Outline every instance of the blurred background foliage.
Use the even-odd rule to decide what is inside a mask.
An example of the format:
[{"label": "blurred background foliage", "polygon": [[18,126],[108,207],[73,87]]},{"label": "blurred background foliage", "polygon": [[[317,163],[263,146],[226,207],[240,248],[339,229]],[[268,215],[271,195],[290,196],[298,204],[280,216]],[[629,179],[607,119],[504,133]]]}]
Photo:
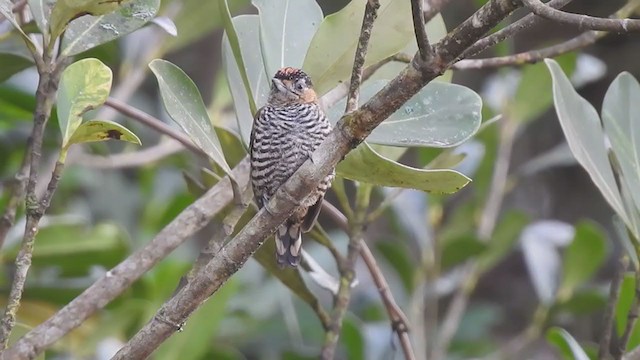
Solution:
[{"label": "blurred background foliage", "polygon": [[[569,151],[552,106],[552,79],[543,63],[520,67],[446,73],[435,86],[465,85],[458,90],[474,103],[476,91],[482,98],[482,113],[472,115],[453,131],[446,150],[432,142],[405,150],[381,145],[399,145],[382,130],[372,136],[372,148],[362,150],[337,172],[352,180],[371,179],[365,159],[384,157],[416,168],[404,174],[404,181],[413,181],[421,169],[453,169],[474,180],[456,195],[431,195],[419,190],[376,187],[372,196],[372,222],[366,232],[367,241],[389,282],[395,299],[410,319],[412,340],[418,354],[429,352],[429,359],[498,358],[572,358],[564,327],[593,358],[599,338],[609,282],[621,250],[614,235],[610,208]],[[92,111],[91,117],[122,123],[139,137],[145,147],[170,154],[152,160],[135,158],[136,146],[128,143],[95,143],[71,148],[62,182],[41,227],[14,338],[43,321],[134,250],[149,241],[205,188],[216,182],[216,177],[201,169],[211,165],[186,151],[171,152],[172,144],[156,132],[107,108]],[[174,125],[165,111],[159,88],[147,65],[154,59],[164,58],[179,66],[196,83],[228,163],[232,168],[245,154],[244,145],[234,134],[246,139],[251,117],[241,80],[233,72],[233,57],[223,43],[223,21],[217,1],[161,0],[159,14],[174,20],[178,36],[171,36],[171,24],[159,20],[131,34],[80,53],[77,58],[98,58],[114,72],[111,95]],[[193,315],[182,331],[171,338],[155,353],[155,359],[313,359],[325,336],[317,317],[302,299],[311,295],[330,308],[332,296],[307,274],[286,280],[294,293],[253,259]],[[111,304],[47,351],[47,358],[85,358],[106,359],[152,317],[190,267],[199,250],[212,236],[212,226],[178,249]],[[31,125],[37,76],[17,34],[3,21],[0,30],[0,209],[7,203],[6,186],[20,164]],[[358,281],[340,341],[339,358],[358,359],[402,358],[380,297],[363,263],[357,263]],[[638,75],[640,64],[631,60],[639,44],[629,36],[611,36],[582,52],[565,55],[556,59],[582,96],[599,109],[607,87],[622,69]],[[352,60],[339,58],[342,42],[328,41],[310,49],[287,49],[298,57],[276,60],[278,55],[270,55],[266,65],[252,68],[272,73],[280,61],[304,63],[323,94],[349,75]],[[241,38],[251,36],[250,22],[276,16],[268,1],[229,0],[231,15],[250,14],[234,19],[246,63],[265,61],[257,50]],[[495,47],[481,55],[504,55],[554,43],[576,34],[561,26],[547,22]],[[325,16],[341,11],[331,18],[337,23],[348,12],[361,14],[363,1],[319,1],[318,22],[288,30],[308,43]],[[6,295],[25,222],[23,208],[0,254],[0,290]],[[415,53],[411,27],[390,35],[381,21],[376,39],[394,46],[369,55],[372,64],[399,50]],[[471,14],[484,0],[467,0],[445,8],[441,25],[429,25],[433,41]],[[46,132],[43,175],[52,171],[61,141],[55,112]],[[616,333],[622,334],[633,297],[633,277],[625,277],[617,310]],[[623,2],[578,1],[567,10],[607,16]],[[388,63],[362,88],[365,99],[402,68],[404,64]],[[305,250],[331,274],[337,273],[330,254],[314,241],[306,241]],[[323,214],[319,220],[338,250],[345,251],[348,238]],[[264,103],[266,80],[252,88],[258,107]],[[340,28],[345,39],[359,34],[359,14],[357,23]],[[389,11],[386,20],[410,24],[408,14]],[[350,180],[335,185],[352,199],[355,189]],[[640,345],[640,326],[627,347]],[[403,109],[408,117],[418,106],[409,104]],[[436,99],[444,110],[453,106],[441,103],[455,96]],[[331,192],[328,200],[337,205],[341,199]],[[311,16],[301,4],[299,18]],[[398,164],[388,161],[389,172],[397,171]],[[396,186],[386,178],[373,183]],[[338,103],[335,120],[344,105]]]}]

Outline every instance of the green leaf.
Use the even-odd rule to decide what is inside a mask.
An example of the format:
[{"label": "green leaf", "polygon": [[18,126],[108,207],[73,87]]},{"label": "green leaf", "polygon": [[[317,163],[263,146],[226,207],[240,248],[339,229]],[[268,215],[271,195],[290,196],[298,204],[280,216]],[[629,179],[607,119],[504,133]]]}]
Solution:
[{"label": "green leaf", "polygon": [[630,221],[627,215],[609,162],[604,140],[604,133],[596,111],[590,103],[579,95],[572,86],[569,80],[555,61],[547,58],[545,61],[552,75],[554,100],[557,114],[565,136],[573,153],[578,161],[585,169],[606,200],[618,215],[629,225]]},{"label": "green leaf", "polygon": [[33,95],[11,87],[5,86],[0,86],[0,129],[15,127],[14,121],[29,121],[33,119],[33,111],[35,107],[35,98]]},{"label": "green leaf", "polygon": [[[266,102],[269,90],[269,79],[266,74],[261,53],[255,50],[260,48],[259,27],[259,15],[241,15],[233,18],[233,25],[236,30],[242,56],[245,66],[245,71],[249,81],[253,100],[259,108]],[[228,39],[225,33],[222,44],[222,57],[228,84],[232,95],[239,131],[244,144],[248,146],[253,120],[253,115],[249,103],[249,99],[237,64]]]},{"label": "green leaf", "polygon": [[174,360],[172,359],[193,360],[204,359],[209,350],[214,347],[213,339],[222,322],[228,315],[228,309],[230,301],[234,295],[238,294],[239,284],[235,279],[231,279],[226,283],[192,314],[179,336],[173,336],[163,343],[154,353],[154,358],[159,359]]},{"label": "green leaf", "polygon": [[556,327],[553,327],[547,331],[547,341],[556,346],[565,359],[582,360],[590,360],[587,354],[577,341],[564,329]]},{"label": "green leaf", "polygon": [[622,336],[624,332],[628,319],[629,312],[635,298],[635,281],[634,274],[628,273],[623,275],[624,276],[620,285],[620,294],[615,308],[616,328],[618,336]]},{"label": "green leaf", "polygon": [[606,250],[604,234],[595,224],[584,221],[576,225],[574,239],[567,248],[564,256],[563,267],[563,273],[557,297],[559,301],[565,301],[571,298],[575,289],[589,279],[600,267],[606,258]]},{"label": "green leaf", "polygon": [[346,351],[346,359],[357,360],[365,360],[365,341],[360,327],[356,319],[349,317],[345,317],[343,324],[342,333],[340,337],[340,340]]},{"label": "green leaf", "polygon": [[279,69],[286,66],[302,67],[308,46],[323,20],[322,10],[315,0],[253,0],[254,7],[258,8],[260,19],[260,34],[262,55],[267,75],[272,76]]},{"label": "green leaf", "polygon": [[3,64],[0,67],[0,83],[8,79],[13,75],[34,65],[32,59],[19,55],[11,53],[0,52],[0,64]]},{"label": "green leaf", "polygon": [[473,257],[478,255],[485,251],[488,247],[487,244],[481,242],[474,236],[468,235],[452,239],[443,245],[441,259],[441,266],[443,270],[450,269]]},{"label": "green leaf", "polygon": [[96,16],[86,15],[72,21],[65,32],[63,38],[61,49],[61,56],[70,56],[75,55],[128,34],[138,29],[154,18],[158,11],[160,4],[160,0],[133,0],[118,8],[116,11],[109,14]]},{"label": "green leaf", "polygon": [[[552,85],[552,80],[543,63],[537,63],[523,67],[521,79],[515,94],[507,106],[509,117],[518,122],[526,122],[537,118],[551,106],[553,100],[552,95],[548,90]],[[566,73],[571,74],[575,68],[576,58],[575,54],[571,53],[554,59],[559,62]]]},{"label": "green leaf", "polygon": [[51,19],[50,26],[51,36],[53,40],[57,39],[65,30],[69,22],[84,15],[89,15],[98,16],[107,14],[112,12],[119,8],[122,3],[129,2],[126,0],[105,0],[101,1],[89,0],[57,0],[51,12],[50,19]]},{"label": "green leaf", "polygon": [[383,157],[375,152],[367,143],[363,143],[347,155],[343,161],[339,163],[336,169],[337,174],[351,180],[366,182],[381,186],[408,188],[420,190],[431,193],[455,193],[471,181],[468,177],[454,170],[426,170],[414,168],[398,163]]},{"label": "green leaf", "polygon": [[[359,37],[366,0],[353,0],[341,10],[326,17],[313,38],[306,56],[303,67],[313,80],[318,94],[322,95],[349,77],[351,72],[355,52]],[[402,0],[382,0],[380,4],[377,20],[372,30],[370,42],[364,66],[374,64],[402,50],[414,36],[411,14],[410,2]]]},{"label": "green leaf", "polygon": [[603,310],[607,303],[607,297],[604,292],[598,289],[582,289],[580,290],[576,290],[574,294],[566,301],[562,303],[558,303],[554,304],[553,311],[556,312],[558,311],[569,312],[574,315],[581,316],[590,315]]},{"label": "green leaf", "polygon": [[[439,82],[431,82],[421,90],[397,111],[384,121],[368,136],[367,141],[371,143],[396,146],[449,147],[456,146],[468,139],[476,133],[480,126],[482,118],[482,101],[479,95],[467,87]],[[386,85],[387,81],[381,80],[374,82],[369,82],[361,89],[360,103],[364,103]],[[332,123],[336,123],[341,117],[345,107],[346,98],[333,106],[328,110],[327,114]]]},{"label": "green leaf", "polygon": [[14,4],[9,0],[0,0],[0,14],[11,23],[16,30],[20,33],[20,35],[25,41],[27,46],[35,52],[37,47],[33,41],[24,31],[20,26],[20,25],[14,16],[13,12],[13,8]]},{"label": "green leaf", "polygon": [[302,300],[310,306],[314,311],[321,306],[319,301],[314,294],[310,291],[299,272],[298,269],[289,267],[284,269],[280,269],[275,260],[275,253],[276,253],[274,237],[270,237],[257,251],[254,255],[254,258],[272,275],[277,278],[295,294]]},{"label": "green leaf", "polygon": [[[213,30],[222,26],[222,16],[219,10],[219,0],[207,1],[195,0],[180,1],[180,9],[178,13],[174,18],[174,22],[178,30],[178,36],[166,38],[162,45],[163,50],[162,53],[178,50],[202,38]],[[229,4],[231,13],[247,8],[249,0],[234,0]]]},{"label": "green leaf", "polygon": [[104,103],[108,97],[110,91],[112,80],[112,71],[98,59],[89,58],[80,60],[72,64],[63,72],[57,94],[57,112],[63,140],[62,143],[63,148],[68,146],[69,139],[79,126],[82,120],[82,116],[88,111],[96,108]]},{"label": "green leaf", "polygon": [[75,130],[68,142],[68,145],[91,142],[96,142],[110,140],[110,139],[119,140],[141,145],[140,139],[133,133],[125,127],[115,122],[100,120],[92,120],[83,123]]},{"label": "green leaf", "polygon": [[529,217],[523,213],[515,211],[510,211],[503,215],[499,221],[489,242],[487,251],[479,258],[479,266],[483,272],[490,269],[506,256],[513,247],[519,235],[523,229],[529,222]]},{"label": "green leaf", "polygon": [[155,59],[149,65],[157,79],[165,108],[173,120],[188,134],[192,141],[204,151],[211,159],[228,173],[230,169],[221,150],[220,143],[214,131],[201,96],[195,84],[180,68],[165,60]]},{"label": "green leaf", "polygon": [[49,30],[49,19],[51,15],[51,11],[57,0],[28,0],[29,9],[30,9],[38,27],[43,34],[48,34]]},{"label": "green leaf", "polygon": [[[640,109],[640,85],[630,73],[622,72],[611,84],[605,96],[602,107],[602,118],[605,132],[609,138],[624,180],[629,189],[640,189],[640,127],[637,114]],[[640,194],[634,190],[629,195],[635,205],[635,209],[640,209]]]},{"label": "green leaf", "polygon": [[[250,112],[252,115],[256,113],[258,109],[252,93],[247,69],[242,52],[239,38],[235,28],[235,24],[231,16],[227,0],[220,0],[219,5],[219,11],[223,16],[223,22],[225,30],[225,38],[223,41],[223,45],[226,38],[226,43],[231,54],[233,54],[233,60],[239,70],[238,74],[240,75],[248,103]],[[251,50],[256,53],[257,46]]]},{"label": "green leaf", "polygon": [[416,267],[415,261],[411,259],[409,251],[404,243],[401,243],[389,241],[380,241],[375,244],[379,255],[386,259],[387,262],[391,265],[398,275],[407,294],[412,294],[414,287],[414,274]]}]

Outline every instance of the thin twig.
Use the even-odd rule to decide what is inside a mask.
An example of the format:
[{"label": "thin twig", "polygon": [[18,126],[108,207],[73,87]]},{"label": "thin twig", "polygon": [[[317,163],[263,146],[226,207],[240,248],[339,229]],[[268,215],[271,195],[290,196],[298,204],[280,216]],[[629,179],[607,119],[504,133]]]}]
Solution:
[{"label": "thin twig", "polygon": [[609,357],[610,351],[610,346],[613,328],[613,322],[615,318],[615,310],[620,293],[620,286],[628,265],[628,259],[623,257],[619,262],[619,266],[616,270],[616,272],[611,282],[609,295],[603,318],[603,324],[602,333],[599,346],[598,357],[599,360],[605,360]]},{"label": "thin twig", "polygon": [[432,55],[432,49],[429,43],[428,37],[425,26],[425,18],[423,8],[424,0],[411,0],[412,16],[414,28],[414,31],[421,59],[424,61],[426,61],[428,57]]},{"label": "thin twig", "polygon": [[[519,20],[479,40],[466,50],[460,58],[467,58],[475,55],[485,50],[486,49],[514,36],[524,30],[540,23],[545,20],[533,14],[528,14]],[[553,8],[562,8],[574,0],[552,0],[546,4]]]},{"label": "thin twig", "polygon": [[[15,261],[16,267],[6,308],[0,323],[0,349],[6,349],[12,329],[15,325],[17,312],[19,308],[28,271],[30,267],[34,244],[39,222],[49,206],[50,201],[56,187],[62,170],[62,165],[54,170],[48,190],[43,199],[39,202],[36,195],[36,187],[38,179],[38,169],[40,162],[44,129],[49,118],[61,73],[66,63],[62,63],[60,67],[48,68],[38,68],[40,77],[36,93],[36,108],[34,112],[34,124],[27,149],[31,153],[24,156],[29,159],[29,175],[26,185],[26,225],[21,247]],[[48,64],[50,59],[45,55],[44,63]]]},{"label": "thin twig", "polygon": [[82,152],[75,152],[67,158],[67,165],[79,165],[84,167],[102,169],[117,169],[139,167],[145,166],[159,161],[169,156],[177,153],[185,149],[181,143],[172,138],[168,138],[155,145],[139,151],[118,154],[106,156],[93,155]]},{"label": "thin twig", "polygon": [[8,233],[14,224],[18,207],[23,199],[30,162],[30,145],[28,144],[25,153],[22,164],[9,185],[7,186],[9,190],[9,199],[3,213],[2,217],[0,217],[0,249],[1,249]]},{"label": "thin twig", "polygon": [[183,133],[171,127],[162,121],[120,100],[113,98],[108,98],[104,104],[131,118],[145,125],[182,143],[187,149],[200,156],[207,157],[206,153],[192,142],[190,138]]},{"label": "thin twig", "polygon": [[558,56],[590,45],[594,43],[602,36],[607,33],[599,31],[589,31],[567,41],[545,48],[537,50],[533,50],[516,54],[505,56],[481,59],[468,59],[462,60],[454,64],[452,68],[458,70],[481,69],[530,64],[536,63],[544,59]]},{"label": "thin twig", "polygon": [[607,31],[621,33],[626,33],[640,31],[640,20],[630,19],[615,19],[594,17],[585,15],[569,13],[555,9],[546,5],[539,0],[521,0],[524,5],[535,14],[552,21],[574,26],[581,30],[594,30]]},{"label": "thin twig", "polygon": [[[207,225],[211,219],[223,209],[232,199],[230,182],[225,178],[214,186],[210,190],[188,207],[158,233],[154,239],[109,271],[77,297],[46,321],[32,330],[3,353],[6,359],[34,358],[48,347],[70,331],[78,326],[97,311],[121,294],[145,273],[163,259],[176,248]],[[235,178],[244,185],[248,184],[249,161],[246,157],[233,170]]]},{"label": "thin twig", "polygon": [[362,81],[363,73],[363,68],[370,38],[374,23],[377,17],[377,11],[380,6],[379,0],[368,0],[365,8],[362,26],[354,60],[346,106],[345,113],[350,113],[358,108],[359,94],[359,89]]}]

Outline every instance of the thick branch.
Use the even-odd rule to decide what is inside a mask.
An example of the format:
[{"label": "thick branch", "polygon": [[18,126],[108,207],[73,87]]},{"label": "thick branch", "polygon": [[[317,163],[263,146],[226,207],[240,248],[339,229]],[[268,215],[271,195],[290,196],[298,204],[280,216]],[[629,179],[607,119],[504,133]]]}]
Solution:
[{"label": "thick branch", "polygon": [[[183,211],[170,223],[150,242],[109,271],[77,297],[45,322],[36,327],[3,353],[3,359],[30,359],[34,358],[52,344],[76,327],[127,289],[139,278],[177,247],[208,224],[210,220],[232,200],[231,185],[226,177]],[[249,161],[245,158],[233,171],[235,177],[244,187],[248,182]]]},{"label": "thick branch", "polygon": [[624,33],[640,31],[640,20],[628,19],[612,19],[602,18],[564,12],[550,7],[546,5],[539,0],[521,0],[524,5],[535,14],[546,19],[565,24],[575,26],[582,30],[597,30]]}]

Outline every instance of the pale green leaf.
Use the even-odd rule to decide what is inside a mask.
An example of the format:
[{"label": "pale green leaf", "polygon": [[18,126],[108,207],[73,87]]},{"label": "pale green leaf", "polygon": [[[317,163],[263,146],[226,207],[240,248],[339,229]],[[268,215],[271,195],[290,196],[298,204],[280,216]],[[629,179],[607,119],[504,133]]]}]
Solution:
[{"label": "pale green leaf", "polygon": [[[431,147],[450,147],[458,145],[474,135],[480,127],[481,121],[482,100],[479,95],[467,87],[441,82],[432,82],[423,88],[397,111],[379,125],[366,140],[370,143],[408,147],[414,146]],[[387,81],[381,80],[375,82],[367,83],[361,90],[360,102],[364,103],[386,85]],[[345,107],[345,99],[328,109],[327,115],[334,124],[339,120]]]},{"label": "pale green leaf", "polygon": [[98,59],[90,58],[77,61],[66,68],[62,75],[57,95],[57,113],[63,139],[62,143],[63,147],[66,147],[72,134],[76,131],[82,120],[82,116],[88,111],[96,108],[104,103],[108,97],[110,91],[112,80],[112,71]]},{"label": "pale green leaf", "polygon": [[[239,42],[242,56],[249,81],[253,98],[258,107],[262,106],[266,102],[269,90],[269,79],[265,71],[261,54],[255,50],[260,48],[259,19],[258,15],[242,15],[234,18],[233,22]],[[233,99],[235,111],[241,136],[244,143],[248,145],[253,121],[253,115],[250,109],[247,93],[244,87],[242,78],[231,49],[228,39],[225,33],[222,48],[222,57],[228,82]]]},{"label": "pale green leaf", "polygon": [[71,21],[64,34],[61,49],[61,56],[72,56],[128,34],[138,29],[154,18],[158,11],[160,4],[160,0],[132,0],[111,13],[97,16],[87,15]]},{"label": "pale green leaf", "polygon": [[75,130],[68,142],[68,145],[91,142],[96,142],[110,140],[119,140],[141,145],[140,139],[132,132],[123,126],[115,122],[100,120],[92,120],[83,123]]},{"label": "pale green leaf", "polygon": [[101,1],[89,0],[57,0],[54,5],[50,17],[50,29],[52,39],[57,39],[65,30],[69,22],[79,17],[86,15],[98,16],[108,14],[118,9],[121,5],[131,0],[105,0]]},{"label": "pale green leaf", "polygon": [[546,59],[545,61],[552,75],[554,100],[556,111],[562,128],[571,150],[578,161],[586,170],[595,184],[613,209],[623,219],[626,224],[631,224],[625,210],[608,158],[607,151],[605,147],[604,134],[599,118],[596,111],[591,104],[577,93],[560,67],[554,60]]},{"label": "pale green leaf", "polygon": [[[366,0],[353,0],[341,10],[326,17],[314,37],[309,47],[303,67],[313,80],[318,94],[322,95],[334,87],[341,81],[347,80],[351,72],[355,52],[359,37]],[[373,28],[366,59],[365,66],[374,64],[402,50],[414,36],[413,25],[411,19],[411,6],[409,1],[401,0],[381,0],[378,12],[378,17]]]},{"label": "pale green leaf", "polygon": [[17,54],[0,52],[0,64],[3,64],[0,67],[0,83],[5,81],[13,75],[23,70],[33,66],[33,60]]},{"label": "pale green leaf", "polygon": [[322,10],[315,0],[253,0],[254,6],[258,8],[260,16],[260,29],[261,49],[267,75],[273,76],[279,68],[287,66],[301,68],[310,42],[318,29],[323,19]]},{"label": "pale green leaf", "polygon": [[558,300],[562,302],[568,300],[573,294],[576,288],[592,277],[595,272],[599,269],[606,257],[606,250],[604,234],[595,224],[587,222],[582,222],[576,225],[574,238],[570,245],[568,246],[564,255],[562,280],[561,280],[557,295]]},{"label": "pale green leaf", "polygon": [[[635,205],[635,209],[640,209],[640,192],[636,190],[640,188],[640,124],[637,124],[640,120],[640,86],[634,77],[626,72],[622,72],[611,84],[605,96],[602,107],[602,119],[605,132],[609,138],[619,166],[622,173],[622,177],[628,189],[635,189],[628,194]],[[637,230],[633,229],[637,234]]]},{"label": "pale green leaf", "polygon": [[425,191],[431,193],[454,193],[469,183],[470,179],[458,172],[451,170],[426,170],[414,168],[392,161],[377,154],[367,143],[363,143],[347,155],[343,161],[339,163],[336,169],[337,174],[348,179],[371,183],[376,185],[392,187],[409,188]]},{"label": "pale green leaf", "polygon": [[580,345],[566,330],[557,327],[553,327],[547,331],[547,339],[551,344],[555,345],[565,358],[576,360],[590,360],[589,356],[588,356],[584,350]]},{"label": "pale green leaf", "polygon": [[25,41],[28,47],[34,51],[38,48],[33,41],[24,31],[20,26],[20,25],[14,16],[13,12],[13,8],[14,4],[9,0],[0,0],[0,15],[4,16],[5,20],[6,18],[20,34]]},{"label": "pale green leaf", "polygon": [[213,128],[200,94],[195,84],[183,71],[173,64],[165,60],[155,59],[149,65],[157,79],[165,108],[173,120],[188,134],[192,141],[206,153],[211,159],[228,173],[230,169],[221,150],[220,142]]},{"label": "pale green leaf", "polygon": [[35,20],[38,27],[43,34],[48,34],[49,30],[49,19],[51,15],[51,11],[53,7],[57,0],[28,0],[29,7]]}]

